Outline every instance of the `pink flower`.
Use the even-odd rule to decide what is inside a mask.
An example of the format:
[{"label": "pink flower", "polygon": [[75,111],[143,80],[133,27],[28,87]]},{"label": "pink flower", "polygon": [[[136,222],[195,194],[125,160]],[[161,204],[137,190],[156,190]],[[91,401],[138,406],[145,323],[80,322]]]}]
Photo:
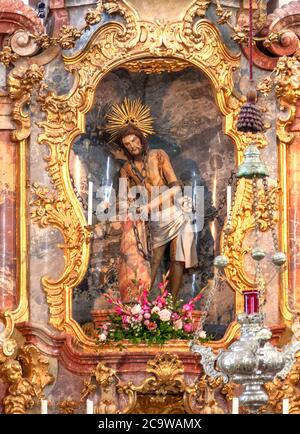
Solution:
[{"label": "pink flower", "polygon": [[145,312],[144,314],[144,318],[146,319],[150,319],[151,318],[151,314],[149,312]]},{"label": "pink flower", "polygon": [[171,316],[172,321],[176,322],[180,317],[180,315],[178,313],[174,312],[173,312]]},{"label": "pink flower", "polygon": [[151,313],[159,313],[160,312],[160,308],[158,306],[154,306],[151,311]]},{"label": "pink flower", "polygon": [[183,326],[183,323],[181,319],[178,319],[178,320],[174,322],[174,326],[175,330],[181,330]]},{"label": "pink flower", "polygon": [[148,295],[149,291],[148,290],[144,290],[142,294],[142,299],[144,303],[148,303]]},{"label": "pink flower", "polygon": [[166,301],[162,296],[158,296],[156,300],[157,306],[161,308],[162,308],[166,305]]},{"label": "pink flower", "polygon": [[115,312],[119,315],[122,315],[123,313],[123,309],[122,308],[118,306],[118,307],[115,308]]},{"label": "pink flower", "polygon": [[170,310],[166,309],[164,309],[159,312],[159,316],[162,321],[170,321],[171,315],[172,314]]},{"label": "pink flower", "polygon": [[139,314],[142,310],[141,305],[139,304],[134,305],[131,309],[131,313],[134,315],[135,315]]},{"label": "pink flower", "polygon": [[184,307],[182,308],[183,312],[189,312],[193,311],[193,306],[189,303],[186,304],[182,306]]},{"label": "pink flower", "polygon": [[188,333],[191,333],[193,331],[193,327],[192,323],[185,323],[183,326],[184,331]]},{"label": "pink flower", "polygon": [[148,329],[151,330],[155,330],[157,328],[157,324],[154,322],[150,322],[148,326]]},{"label": "pink flower", "polygon": [[146,319],[144,322],[145,327],[146,326],[149,326],[150,322],[149,319]]},{"label": "pink flower", "polygon": [[129,317],[126,315],[122,315],[122,323],[126,325],[129,323]]}]

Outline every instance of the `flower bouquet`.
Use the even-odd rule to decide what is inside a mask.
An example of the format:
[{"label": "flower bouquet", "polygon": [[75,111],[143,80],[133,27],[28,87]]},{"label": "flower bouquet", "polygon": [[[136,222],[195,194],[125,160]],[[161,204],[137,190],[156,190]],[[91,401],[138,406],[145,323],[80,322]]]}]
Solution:
[{"label": "flower bouquet", "polygon": [[[110,321],[104,324],[99,331],[98,344],[102,345],[108,342],[126,340],[135,344],[143,343],[150,344],[164,344],[167,340],[174,339],[192,339],[194,330],[192,319],[192,314],[196,303],[202,296],[202,292],[183,306],[181,301],[174,300],[172,296],[166,288],[168,283],[167,274],[159,285],[160,293],[154,300],[150,300],[149,291],[141,281],[134,281],[133,283],[138,286],[138,293],[142,295],[137,298],[131,303],[122,303],[120,299],[114,299],[110,296],[106,295],[107,301],[114,306],[114,311],[110,316]],[[203,330],[200,335],[200,340],[205,341],[209,340]]]}]

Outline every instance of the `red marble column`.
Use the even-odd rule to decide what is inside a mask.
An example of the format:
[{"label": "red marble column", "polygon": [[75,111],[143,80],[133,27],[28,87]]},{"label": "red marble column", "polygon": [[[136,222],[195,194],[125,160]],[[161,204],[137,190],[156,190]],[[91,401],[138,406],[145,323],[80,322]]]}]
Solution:
[{"label": "red marble column", "polygon": [[17,268],[16,259],[17,249],[16,242],[17,238],[16,229],[16,194],[18,159],[16,143],[13,143],[11,139],[11,131],[14,127],[12,123],[10,115],[11,111],[11,103],[6,93],[0,89],[0,145],[1,149],[0,156],[0,310],[12,308],[16,305],[16,290]]},{"label": "red marble column", "polygon": [[289,227],[289,243],[288,247],[289,253],[289,272],[290,280],[289,285],[294,298],[295,307],[298,311],[300,305],[300,227],[300,104],[298,104],[296,118],[290,130],[296,135],[291,145],[289,145],[287,157],[287,163],[288,171],[287,175],[288,185],[288,205]]}]

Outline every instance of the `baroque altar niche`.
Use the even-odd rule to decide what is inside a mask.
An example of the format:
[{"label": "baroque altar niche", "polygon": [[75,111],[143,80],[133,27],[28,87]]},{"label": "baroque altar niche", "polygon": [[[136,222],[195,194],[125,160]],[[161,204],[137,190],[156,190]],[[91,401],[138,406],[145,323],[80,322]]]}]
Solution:
[{"label": "baroque altar niche", "polygon": [[[97,347],[96,340],[89,333],[95,320],[94,311],[98,311],[99,324],[109,312],[102,298],[108,287],[117,293],[119,286],[116,270],[118,265],[118,245],[121,233],[119,225],[95,225],[96,219],[91,226],[87,220],[88,183],[93,183],[93,191],[96,196],[99,186],[111,188],[117,180],[121,163],[105,144],[109,141],[104,137],[105,116],[111,110],[111,104],[122,103],[126,97],[132,100],[138,98],[150,108],[154,121],[155,135],[149,137],[151,152],[158,148],[165,154],[177,176],[189,184],[191,175],[204,189],[208,209],[221,204],[229,174],[241,161],[246,142],[235,126],[242,101],[233,93],[233,72],[239,67],[239,56],[232,55],[224,45],[215,26],[206,19],[195,20],[195,29],[191,30],[191,22],[196,16],[193,8],[186,13],[181,21],[168,24],[140,22],[134,11],[120,9],[125,21],[124,25],[115,21],[103,23],[93,34],[83,50],[69,57],[64,57],[64,67],[74,78],[73,85],[66,94],[61,95],[43,85],[40,90],[39,101],[45,115],[39,126],[38,143],[47,148],[45,175],[54,187],[47,188],[36,179],[31,179],[33,194],[31,214],[33,222],[41,228],[57,229],[64,239],[58,246],[63,255],[55,257],[56,266],[54,272],[42,274],[41,291],[46,298],[44,314],[48,315],[48,322],[58,330],[70,333],[86,351],[94,351]],[[222,296],[211,308],[209,323],[226,326],[233,318],[233,313],[242,311],[242,292],[255,284],[247,278],[243,265],[244,257],[243,240],[252,227],[251,212],[240,204],[248,183],[243,182],[238,185],[237,204],[232,213],[233,228],[223,252],[230,261],[225,273],[228,283],[219,291]],[[222,209],[219,221],[212,219],[198,236],[196,257],[202,261],[198,274],[191,270],[185,273],[180,297],[187,299],[197,293],[212,276],[212,258],[219,252],[222,239],[223,218],[226,211]],[[222,347],[232,340],[237,331],[236,323],[231,322],[223,339],[210,343],[214,347]],[[169,267],[166,260],[162,265],[159,275]],[[187,351],[187,344],[183,341],[179,351]],[[166,37],[169,31],[177,35],[175,39]],[[109,264],[102,262],[110,254]],[[111,255],[108,248],[115,248]],[[204,256],[201,248],[206,249]],[[201,243],[201,235],[205,242]]]},{"label": "baroque altar niche", "polygon": [[[106,317],[111,306],[107,303],[104,294],[110,291],[116,296],[120,296],[120,280],[124,281],[122,262],[122,223],[116,220],[99,221],[98,210],[104,195],[110,200],[112,188],[118,194],[120,170],[124,163],[124,156],[109,143],[109,138],[105,130],[106,117],[114,103],[122,104],[125,98],[132,100],[138,99],[150,109],[154,122],[153,126],[155,133],[148,138],[150,149],[162,149],[168,156],[177,178],[186,186],[202,186],[204,195],[204,224],[202,229],[195,234],[197,258],[197,265],[184,270],[181,288],[178,297],[186,302],[197,295],[213,276],[213,258],[220,253],[220,239],[226,213],[226,205],[216,213],[223,201],[228,179],[235,166],[234,144],[222,133],[222,118],[214,99],[214,92],[208,79],[195,67],[182,67],[173,72],[148,73],[135,71],[129,64],[110,73],[101,81],[97,88],[92,109],[87,113],[85,133],[76,139],[71,149],[69,161],[71,180],[77,198],[83,208],[87,219],[88,209],[88,185],[93,183],[93,237],[91,241],[89,264],[84,278],[73,291],[72,309],[73,317],[86,331],[94,321],[97,325]],[[206,323],[208,332],[215,335],[217,339],[221,338],[234,316],[234,293],[228,284],[222,284],[216,294],[215,302],[211,307]],[[168,246],[162,260],[151,295],[158,295],[157,284],[170,266]],[[206,296],[204,291],[204,297],[196,306],[198,311],[205,304]],[[132,273],[127,278],[128,282],[134,277]]]}]

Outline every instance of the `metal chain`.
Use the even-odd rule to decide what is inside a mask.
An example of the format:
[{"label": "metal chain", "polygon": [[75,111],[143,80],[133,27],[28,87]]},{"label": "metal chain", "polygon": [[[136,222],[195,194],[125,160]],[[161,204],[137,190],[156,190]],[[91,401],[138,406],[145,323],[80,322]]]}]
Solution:
[{"label": "metal chain", "polygon": [[[150,215],[149,218],[148,225],[146,222],[147,235],[146,233],[147,243],[147,251],[144,250],[143,244],[140,238],[138,229],[136,224],[133,220],[133,229],[136,241],[138,251],[143,257],[146,261],[150,262],[152,257],[152,243],[150,225]],[[142,183],[145,188],[145,177],[137,168],[133,160],[130,160],[131,167],[134,173],[137,177]],[[143,164],[144,166],[142,170],[144,169],[146,175],[147,171],[147,163],[148,153],[146,152],[143,157]]]},{"label": "metal chain", "polygon": [[195,332],[193,336],[193,342],[197,341],[201,332],[203,331],[203,327],[207,318],[210,308],[211,304],[213,300],[217,289],[221,281],[221,270],[217,270],[217,272],[213,279],[213,283],[212,281],[208,286],[208,294],[203,310],[203,314],[200,319],[199,323]]},{"label": "metal chain", "polygon": [[88,210],[88,206],[84,201],[84,200],[78,191],[78,190],[75,184],[73,176],[70,173],[70,178],[73,189],[76,196],[78,200],[82,205],[83,209],[86,211]]},{"label": "metal chain", "polygon": [[223,232],[223,237],[222,250],[221,254],[223,255],[228,243],[228,237],[230,233],[232,224],[232,210],[234,209],[237,197],[238,186],[239,182],[239,178],[234,177],[236,178],[235,179],[233,195],[232,203],[227,205],[230,206],[228,216],[226,227],[224,231]]},{"label": "metal chain", "polygon": [[[146,261],[150,262],[152,257],[151,253],[147,252],[145,252],[142,241],[141,240],[139,234],[138,228],[135,221],[133,221],[133,229],[136,241],[138,251],[143,257]],[[147,248],[149,247],[147,242]],[[148,241],[148,236],[147,239]]]},{"label": "metal chain", "polygon": [[[258,247],[259,237],[259,216],[258,205],[259,201],[257,180],[256,176],[252,179],[253,201],[253,210],[255,225],[255,247]],[[259,290],[259,299],[260,307],[264,306],[265,300],[265,289],[266,291],[261,265],[259,261],[256,261],[255,276],[255,282]]]},{"label": "metal chain", "polygon": [[269,216],[268,225],[271,231],[274,246],[276,253],[279,249],[279,245],[277,233],[274,226],[274,215],[273,213],[271,201],[270,194],[268,187],[268,181],[266,177],[265,176],[262,180],[263,185],[264,189],[264,193],[266,198],[267,206],[267,211]]}]

